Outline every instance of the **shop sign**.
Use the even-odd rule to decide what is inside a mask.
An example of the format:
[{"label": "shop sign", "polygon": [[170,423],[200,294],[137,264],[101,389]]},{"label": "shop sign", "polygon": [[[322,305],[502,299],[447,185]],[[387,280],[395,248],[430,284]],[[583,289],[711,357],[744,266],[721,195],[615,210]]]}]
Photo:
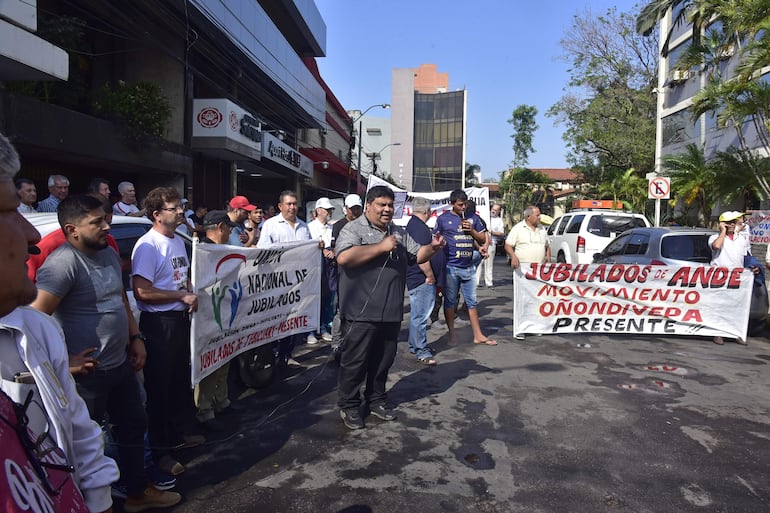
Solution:
[{"label": "shop sign", "polygon": [[262,147],[262,136],[259,120],[254,116],[236,104],[226,99],[193,99],[193,148],[200,149],[226,149],[252,158],[259,153]]},{"label": "shop sign", "polygon": [[291,169],[297,173],[312,179],[312,161],[293,148],[269,133],[263,131],[262,136],[262,155],[263,159],[268,159],[280,164]]}]

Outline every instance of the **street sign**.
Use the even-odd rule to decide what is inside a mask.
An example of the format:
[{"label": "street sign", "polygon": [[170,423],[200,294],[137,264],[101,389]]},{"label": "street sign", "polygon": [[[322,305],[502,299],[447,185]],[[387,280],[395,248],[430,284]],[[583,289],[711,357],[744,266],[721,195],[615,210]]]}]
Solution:
[{"label": "street sign", "polygon": [[666,177],[658,176],[649,180],[648,193],[648,199],[670,199],[670,178]]}]

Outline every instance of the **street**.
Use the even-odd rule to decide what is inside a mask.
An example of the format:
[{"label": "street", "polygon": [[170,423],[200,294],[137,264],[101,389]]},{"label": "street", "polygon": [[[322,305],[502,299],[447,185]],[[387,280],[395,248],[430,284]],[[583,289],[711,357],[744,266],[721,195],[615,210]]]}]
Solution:
[{"label": "street", "polygon": [[177,454],[187,468],[177,487],[185,499],[173,510],[180,513],[299,512],[379,513],[490,512],[736,512],[756,513],[770,510],[770,344],[766,337],[751,337],[746,348],[729,341],[722,347],[703,337],[547,336],[512,339],[512,275],[504,257],[497,257],[494,289],[479,288],[480,312],[484,333],[500,342],[499,347],[473,346],[469,324],[459,328],[458,344],[449,347],[445,329],[434,327],[427,332],[439,363],[435,368],[422,365],[406,350],[407,312],[389,385],[389,399],[399,418],[391,423],[367,416],[365,430],[350,431],[343,426],[336,408],[336,369],[325,364],[329,345],[301,346],[294,354],[307,368],[283,372],[269,389],[246,393],[238,403],[250,407],[249,413],[223,417],[229,428],[206,445]]}]

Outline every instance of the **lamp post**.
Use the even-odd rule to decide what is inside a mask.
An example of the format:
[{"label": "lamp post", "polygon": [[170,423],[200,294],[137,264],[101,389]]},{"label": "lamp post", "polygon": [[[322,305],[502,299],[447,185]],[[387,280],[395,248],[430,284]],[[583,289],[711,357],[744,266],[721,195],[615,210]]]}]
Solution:
[{"label": "lamp post", "polygon": [[[359,121],[358,142],[358,154],[356,176],[356,190],[360,179],[361,154],[362,148],[362,125],[361,118],[370,110],[377,107],[385,109],[389,109],[392,105],[385,103],[383,104],[375,104],[370,106],[360,113],[356,118],[351,120],[351,125],[349,137],[352,142],[353,138],[353,134],[355,127],[355,123]],[[351,144],[348,161],[348,180],[347,193],[350,194],[350,183],[352,163],[352,151],[353,147]]]},{"label": "lamp post", "polygon": [[377,169],[376,158],[381,155],[384,150],[391,146],[398,146],[402,144],[400,142],[391,143],[386,145],[377,152],[368,153],[367,156],[371,159],[372,163],[372,174],[376,174]]}]

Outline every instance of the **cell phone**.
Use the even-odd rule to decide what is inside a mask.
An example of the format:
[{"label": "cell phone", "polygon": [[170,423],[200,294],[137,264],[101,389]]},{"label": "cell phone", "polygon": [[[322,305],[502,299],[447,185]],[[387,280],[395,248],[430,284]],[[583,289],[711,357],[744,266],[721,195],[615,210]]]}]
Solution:
[{"label": "cell phone", "polygon": [[29,372],[19,372],[14,375],[14,382],[24,384],[35,384],[35,380],[33,375]]}]

